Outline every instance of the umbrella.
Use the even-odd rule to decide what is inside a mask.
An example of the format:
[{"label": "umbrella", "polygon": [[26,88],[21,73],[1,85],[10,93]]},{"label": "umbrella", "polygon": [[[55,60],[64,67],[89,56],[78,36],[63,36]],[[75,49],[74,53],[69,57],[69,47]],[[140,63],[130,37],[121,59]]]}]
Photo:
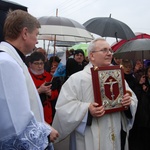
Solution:
[{"label": "umbrella", "polygon": [[[59,47],[70,47],[76,44],[79,44],[77,42],[73,42],[69,41],[71,42],[60,41],[56,41],[56,46]],[[53,43],[52,45],[54,46]]]},{"label": "umbrella", "polygon": [[7,11],[11,10],[9,9],[13,10],[20,9],[26,11],[27,11],[27,7],[12,1],[6,0],[0,0],[0,10]]},{"label": "umbrella", "polygon": [[93,37],[90,32],[86,30],[84,26],[76,21],[68,18],[55,16],[45,16],[38,18],[39,23],[40,21],[41,27],[39,31],[39,35],[38,39],[47,40],[65,41],[78,42],[88,42],[92,40],[93,38]]},{"label": "umbrella", "polygon": [[53,41],[54,41],[54,56],[55,54],[55,49],[56,41],[73,42],[88,42],[92,40],[93,38],[93,37],[90,32],[86,30],[84,26],[76,21],[68,18],[55,16],[45,16],[38,18],[39,23],[40,21],[41,27],[39,31],[39,35],[38,39]]},{"label": "umbrella", "polygon": [[69,48],[69,50],[73,50],[82,49],[84,52],[85,56],[87,56],[87,49],[89,45],[90,44],[84,43],[79,43],[81,44],[77,44]]},{"label": "umbrella", "polygon": [[101,36],[104,37],[115,37],[118,42],[118,38],[124,39],[128,39],[127,40],[135,37],[134,33],[133,32],[130,28],[129,26],[122,22],[113,18],[111,18],[111,16],[109,17],[99,17],[93,18],[87,21],[83,24],[87,30],[91,32]]},{"label": "umbrella", "polygon": [[[40,34],[38,36],[38,40],[42,40],[55,41],[53,40],[64,42],[74,42],[78,43],[81,42],[88,42],[92,40],[93,39],[94,39],[92,36],[91,34],[91,38],[79,37],[77,37],[72,35],[68,36],[70,35],[58,35],[56,34],[52,35],[48,35],[48,33],[43,35],[42,34],[44,33],[41,33],[41,27],[40,29]],[[43,25],[42,28],[44,28]]]},{"label": "umbrella", "polygon": [[[129,40],[121,40],[118,42],[114,43],[111,47],[114,52],[119,49],[122,45],[129,41]],[[130,40],[133,40],[145,38],[149,38],[150,40],[150,35],[145,33],[139,33],[135,35],[137,36],[136,37],[131,39]]]},{"label": "umbrella", "polygon": [[140,60],[146,59],[150,59],[150,39],[143,38],[145,39],[140,39],[132,40],[128,42],[123,45],[114,53],[114,57],[119,57],[125,59],[129,59],[133,60],[142,59]]},{"label": "umbrella", "polygon": [[3,28],[6,17],[9,10],[13,10],[20,9],[26,11],[27,11],[27,7],[11,1],[5,0],[0,0],[0,41],[3,41],[4,40],[3,33]]}]

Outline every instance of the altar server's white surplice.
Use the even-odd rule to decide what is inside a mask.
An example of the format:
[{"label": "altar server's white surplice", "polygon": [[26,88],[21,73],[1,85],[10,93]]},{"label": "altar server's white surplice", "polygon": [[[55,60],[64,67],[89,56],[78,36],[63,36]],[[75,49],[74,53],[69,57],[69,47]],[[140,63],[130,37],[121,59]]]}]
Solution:
[{"label": "altar server's white surplice", "polygon": [[[29,147],[27,148],[31,149],[35,146],[36,148],[36,145],[37,141],[34,141],[38,136],[34,134],[41,134],[41,138],[44,138],[42,139],[36,139],[39,140],[43,140],[43,142],[39,147],[39,150],[41,146],[42,147],[44,148],[48,144],[47,137],[50,133],[51,130],[49,126],[45,124],[43,116],[43,110],[41,104],[40,99],[34,84],[30,76],[27,68],[25,64],[20,57],[14,48],[9,44],[3,41],[0,45],[0,50],[4,51],[5,52],[0,52],[0,120],[1,118],[0,125],[0,150],[3,146],[5,150],[7,145],[12,144],[10,141],[13,141],[14,143],[18,141],[24,138],[24,143],[23,143],[25,146],[25,141],[29,140],[24,137],[24,134],[26,137],[30,135],[33,139],[32,144],[27,143]],[[33,126],[32,134],[33,133],[33,138],[30,134]],[[9,147],[13,149],[12,145]],[[5,141],[9,141],[7,144]],[[37,131],[38,133],[35,132]],[[29,135],[27,134],[30,133]],[[37,148],[38,150],[38,145]]]}]

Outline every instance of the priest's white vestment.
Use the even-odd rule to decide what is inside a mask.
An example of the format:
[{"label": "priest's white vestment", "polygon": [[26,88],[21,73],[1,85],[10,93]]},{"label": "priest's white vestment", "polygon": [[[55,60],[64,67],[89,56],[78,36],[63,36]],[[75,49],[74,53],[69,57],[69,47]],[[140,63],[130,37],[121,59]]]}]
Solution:
[{"label": "priest's white vestment", "polygon": [[[69,135],[71,136],[71,143],[70,141],[71,150],[121,150],[121,139],[120,134],[121,128],[128,133],[127,135],[133,124],[135,114],[137,106],[137,99],[135,95],[126,82],[125,81],[126,90],[128,90],[132,93],[130,109],[133,117],[130,119],[126,118],[124,112],[118,112],[107,114],[99,118],[93,118],[91,127],[86,125],[88,110],[88,108],[91,102],[94,102],[93,88],[90,68],[93,66],[89,63],[82,71],[76,73],[69,77],[69,78],[64,84],[60,92],[56,106],[56,112],[55,117],[53,123],[53,127],[58,131],[60,135],[59,140],[60,141],[65,138]],[[126,138],[125,150],[128,150],[128,143]]]}]

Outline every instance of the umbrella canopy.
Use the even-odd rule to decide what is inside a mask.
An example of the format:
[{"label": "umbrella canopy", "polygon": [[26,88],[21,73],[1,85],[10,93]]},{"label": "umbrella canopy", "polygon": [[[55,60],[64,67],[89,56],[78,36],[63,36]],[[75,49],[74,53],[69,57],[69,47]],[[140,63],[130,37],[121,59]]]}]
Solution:
[{"label": "umbrella canopy", "polygon": [[[41,31],[41,27],[40,29],[40,33],[38,36],[38,40],[42,40],[55,41],[53,40],[64,42],[77,42],[75,43],[84,42],[88,42],[92,40],[93,39],[94,39],[92,36],[91,34],[91,36],[92,38],[78,37],[71,35],[73,36],[63,35],[58,35],[56,34],[52,35],[48,35],[48,33],[43,35],[40,35],[42,34]],[[43,29],[43,26],[42,27]]]},{"label": "umbrella canopy", "polygon": [[7,11],[9,11],[9,9],[16,10],[16,9],[20,9],[26,11],[27,11],[27,7],[20,4],[16,3],[12,1],[6,0],[0,0],[0,10]]},{"label": "umbrella canopy", "polygon": [[[122,45],[128,42],[130,40],[119,40],[121,41],[117,42],[111,46],[111,47],[114,52],[119,49]],[[129,39],[132,40],[141,39],[146,38],[150,39],[150,35],[145,33],[138,33],[135,38]]]},{"label": "umbrella canopy", "polygon": [[134,33],[133,32],[130,28],[129,26],[122,22],[113,18],[109,17],[95,17],[97,18],[93,18],[87,21],[83,24],[87,30],[91,32],[101,36],[104,37],[115,37],[117,41],[118,38],[124,39],[128,39],[127,40],[135,37]]},{"label": "umbrella canopy", "polygon": [[9,10],[13,10],[20,9],[26,11],[27,11],[27,7],[11,1],[5,0],[0,0],[0,41],[4,40],[3,33],[3,28],[6,17],[7,14]]},{"label": "umbrella canopy", "polygon": [[73,50],[82,49],[84,52],[85,56],[87,56],[87,49],[89,45],[90,44],[84,43],[79,43],[81,44],[77,44],[69,48],[69,50]]},{"label": "umbrella canopy", "polygon": [[[61,41],[56,41],[56,46],[59,47],[70,47],[76,44],[79,44],[75,42],[73,42],[69,41],[71,42],[67,42],[63,41],[65,42]],[[53,47],[53,44],[52,45]]]},{"label": "umbrella canopy", "polygon": [[38,39],[49,40],[64,41],[81,42],[88,42],[92,40],[93,38],[93,37],[90,32],[86,30],[84,26],[77,22],[77,21],[67,18],[55,16],[45,16],[38,18],[39,23],[40,21],[41,27],[39,31],[39,35]]},{"label": "umbrella canopy", "polygon": [[125,59],[130,59],[134,60],[141,59],[141,60],[146,59],[150,59],[150,39],[146,39],[146,38],[144,39],[140,39],[132,40],[128,42],[123,45],[114,53],[114,57],[119,57]]}]

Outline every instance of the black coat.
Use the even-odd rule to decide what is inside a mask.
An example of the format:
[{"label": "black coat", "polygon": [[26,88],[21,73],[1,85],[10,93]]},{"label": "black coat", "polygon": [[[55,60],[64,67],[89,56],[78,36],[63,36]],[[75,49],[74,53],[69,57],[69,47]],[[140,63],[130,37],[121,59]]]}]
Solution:
[{"label": "black coat", "polygon": [[150,86],[146,81],[145,85],[148,87],[146,91],[144,91],[142,87],[144,85],[140,85],[140,84],[136,86],[135,93],[137,96],[138,100],[138,104],[137,111],[136,113],[134,126],[139,127],[145,127],[150,128]]},{"label": "black coat", "polygon": [[77,62],[76,62],[74,58],[70,58],[67,60],[66,67],[66,79],[70,78],[68,77],[75,73],[79,71],[83,70],[83,68],[84,68],[86,64],[84,63],[80,64]]}]

